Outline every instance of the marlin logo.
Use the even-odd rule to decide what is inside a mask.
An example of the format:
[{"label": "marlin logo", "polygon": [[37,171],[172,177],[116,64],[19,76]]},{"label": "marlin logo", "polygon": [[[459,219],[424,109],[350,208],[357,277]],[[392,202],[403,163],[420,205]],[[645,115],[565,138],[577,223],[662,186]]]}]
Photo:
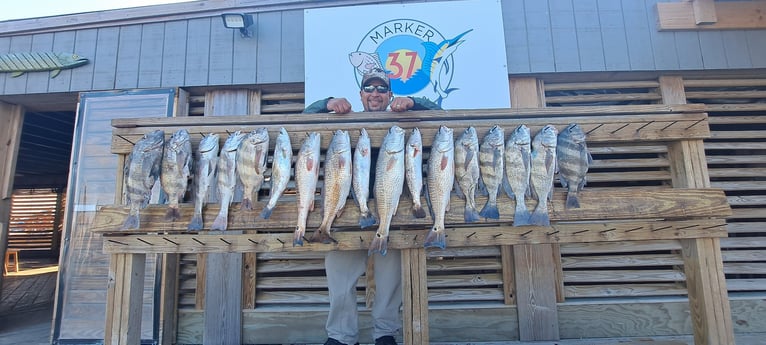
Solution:
[{"label": "marlin logo", "polygon": [[17,77],[22,75],[26,72],[43,71],[51,71],[50,77],[54,78],[60,73],[62,69],[69,69],[81,66],[88,63],[88,59],[75,54],[67,53],[39,52],[25,52],[21,53],[12,53],[0,55],[0,72],[12,72],[11,77]]},{"label": "marlin logo", "polygon": [[444,38],[440,32],[422,21],[411,19],[396,19],[379,24],[367,33],[354,51],[349,54],[349,60],[353,68],[358,83],[361,79],[362,75],[378,67],[386,70],[390,78],[392,91],[398,95],[415,95],[424,96],[440,105],[453,92],[460,89],[451,85],[455,69],[455,54],[465,41],[466,35],[474,29],[467,30],[451,38]]}]

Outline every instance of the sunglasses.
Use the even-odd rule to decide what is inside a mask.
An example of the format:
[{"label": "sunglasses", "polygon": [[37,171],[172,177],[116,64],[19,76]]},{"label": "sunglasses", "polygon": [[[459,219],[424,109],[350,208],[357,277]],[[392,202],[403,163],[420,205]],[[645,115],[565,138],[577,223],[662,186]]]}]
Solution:
[{"label": "sunglasses", "polygon": [[380,85],[376,86],[370,85],[369,86],[365,86],[361,89],[366,93],[372,93],[376,90],[380,93],[387,93],[390,89],[386,86]]}]

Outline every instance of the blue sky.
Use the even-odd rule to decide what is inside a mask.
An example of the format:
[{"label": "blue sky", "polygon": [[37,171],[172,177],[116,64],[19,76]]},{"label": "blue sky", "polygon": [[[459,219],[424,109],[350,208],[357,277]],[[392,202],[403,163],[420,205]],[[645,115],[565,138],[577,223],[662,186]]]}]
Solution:
[{"label": "blue sky", "polygon": [[143,6],[156,4],[182,2],[190,1],[192,0],[11,0],[4,0],[0,14],[0,21],[31,18],[96,11],[111,9]]}]

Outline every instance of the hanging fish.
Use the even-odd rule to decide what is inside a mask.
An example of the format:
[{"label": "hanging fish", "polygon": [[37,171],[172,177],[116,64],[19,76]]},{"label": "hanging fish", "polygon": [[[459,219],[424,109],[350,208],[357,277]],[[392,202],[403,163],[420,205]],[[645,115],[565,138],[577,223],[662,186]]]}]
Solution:
[{"label": "hanging fish", "polygon": [[504,130],[500,126],[494,125],[485,136],[479,148],[479,163],[481,175],[481,183],[485,187],[488,194],[488,199],[479,214],[486,218],[499,219],[499,213],[497,203],[497,196],[503,179],[504,159]]},{"label": "hanging fish", "polygon": [[308,133],[299,151],[295,166],[295,176],[297,191],[297,196],[298,212],[296,229],[294,235],[293,246],[302,246],[306,228],[306,224],[309,212],[313,211],[315,198],[316,188],[318,181],[320,158],[320,146],[321,138],[319,132]]},{"label": "hanging fish", "polygon": [[413,128],[407,143],[405,150],[405,173],[407,186],[412,198],[412,211],[415,218],[425,218],[426,215],[421,202],[421,194],[423,186],[422,161],[422,150],[423,152],[422,138],[418,128]]},{"label": "hanging fish", "polygon": [[378,229],[368,250],[368,255],[378,252],[382,255],[387,254],[388,235],[392,217],[396,213],[403,188],[405,177],[404,167],[405,131],[397,126],[392,126],[383,140],[377,160],[374,187],[376,206],[380,220]]},{"label": "hanging fish", "polygon": [[586,184],[586,174],[592,161],[592,157],[586,145],[586,134],[578,124],[569,124],[558,136],[556,149],[559,179],[563,187],[568,189],[565,208],[579,208],[578,192],[582,190]]},{"label": "hanging fish", "polygon": [[187,189],[188,181],[191,173],[192,155],[192,151],[190,137],[188,131],[184,129],[180,129],[172,135],[165,145],[164,149],[164,153],[161,165],[161,174],[160,179],[163,190],[168,195],[169,205],[165,219],[168,221],[174,221],[180,219],[179,203],[182,201]]},{"label": "hanging fish", "polygon": [[475,197],[480,176],[480,171],[478,157],[479,146],[477,134],[475,128],[470,126],[459,136],[455,142],[455,187],[457,195],[465,200],[464,220],[468,223],[475,222],[481,219],[476,208]]},{"label": "hanging fish", "polygon": [[203,222],[202,211],[207,199],[208,191],[210,187],[216,179],[217,168],[219,149],[219,134],[211,133],[203,137],[199,144],[196,154],[196,160],[193,183],[194,207],[194,212],[191,220],[188,226],[188,231],[198,231],[203,229]]},{"label": "hanging fish", "polygon": [[360,218],[359,223],[361,228],[365,228],[375,224],[377,220],[368,207],[370,178],[371,170],[371,146],[370,139],[366,130],[362,127],[354,152],[352,168],[352,195],[360,209]]},{"label": "hanging fish", "polygon": [[243,138],[237,150],[236,159],[236,172],[243,186],[243,198],[240,206],[241,210],[252,210],[253,201],[257,201],[257,195],[264,180],[264,173],[267,167],[267,162],[269,143],[269,136],[267,128],[263,127],[252,131]]},{"label": "hanging fish", "polygon": [[526,206],[525,197],[530,194],[529,186],[530,182],[531,166],[531,142],[530,131],[527,126],[522,124],[513,131],[505,145],[505,181],[506,191],[511,199],[515,199],[516,204],[515,207],[513,226],[529,225],[529,219],[531,215]]},{"label": "hanging fish", "polygon": [[551,125],[546,125],[534,138],[531,144],[532,150],[531,155],[532,161],[531,165],[530,184],[532,197],[538,201],[537,205],[534,210],[529,219],[531,225],[549,226],[550,222],[548,210],[548,202],[551,198],[553,187],[553,181],[556,168],[556,157],[557,131],[555,127]]},{"label": "hanging fish", "polygon": [[328,243],[335,240],[329,234],[334,220],[341,215],[349,194],[351,188],[352,172],[352,160],[350,138],[347,131],[340,130],[336,130],[326,152],[324,167],[324,182],[322,191],[323,205],[323,218],[321,224],[312,237],[312,242],[317,242]]},{"label": "hanging fish", "polygon": [[22,52],[20,53],[11,53],[0,55],[0,72],[12,72],[11,77],[18,77],[27,72],[44,71],[51,71],[50,78],[54,78],[60,73],[62,69],[69,69],[81,66],[88,63],[88,59],[75,54],[67,53],[39,52]]},{"label": "hanging fish", "polygon": [[129,214],[122,226],[123,230],[140,228],[140,223],[139,210],[145,208],[149,201],[152,189],[160,174],[164,143],[164,131],[160,130],[156,130],[146,134],[135,144],[131,153],[127,159],[125,165],[126,197],[130,209]]},{"label": "hanging fish", "polygon": [[234,193],[237,181],[236,166],[236,160],[237,150],[245,136],[246,135],[237,130],[226,140],[219,155],[217,178],[217,183],[220,205],[219,213],[211,225],[211,230],[227,230],[228,222],[228,212]]},{"label": "hanging fish", "polygon": [[277,137],[273,157],[274,155],[271,170],[271,184],[269,201],[262,211],[260,216],[265,219],[269,218],[278,200],[285,190],[290,180],[292,160],[293,153],[290,138],[288,133],[284,128],[280,128],[280,132]]},{"label": "hanging fish", "polygon": [[437,132],[432,144],[428,162],[427,175],[427,184],[429,203],[431,207],[433,222],[432,228],[428,233],[424,241],[424,247],[437,247],[443,249],[446,247],[445,219],[445,214],[449,209],[451,192],[454,182],[454,155],[455,149],[452,129],[442,125]]}]

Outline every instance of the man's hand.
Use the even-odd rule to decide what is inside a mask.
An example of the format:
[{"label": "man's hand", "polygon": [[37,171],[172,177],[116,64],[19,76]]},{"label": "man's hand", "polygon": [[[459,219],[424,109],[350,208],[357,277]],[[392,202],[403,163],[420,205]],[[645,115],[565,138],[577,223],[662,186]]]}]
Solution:
[{"label": "man's hand", "polygon": [[335,112],[337,114],[348,114],[351,110],[351,105],[349,101],[345,98],[333,98],[327,101],[327,110],[331,112]]},{"label": "man's hand", "polygon": [[391,103],[390,107],[391,111],[398,112],[403,112],[408,110],[414,107],[414,102],[411,98],[407,97],[395,97]]}]

